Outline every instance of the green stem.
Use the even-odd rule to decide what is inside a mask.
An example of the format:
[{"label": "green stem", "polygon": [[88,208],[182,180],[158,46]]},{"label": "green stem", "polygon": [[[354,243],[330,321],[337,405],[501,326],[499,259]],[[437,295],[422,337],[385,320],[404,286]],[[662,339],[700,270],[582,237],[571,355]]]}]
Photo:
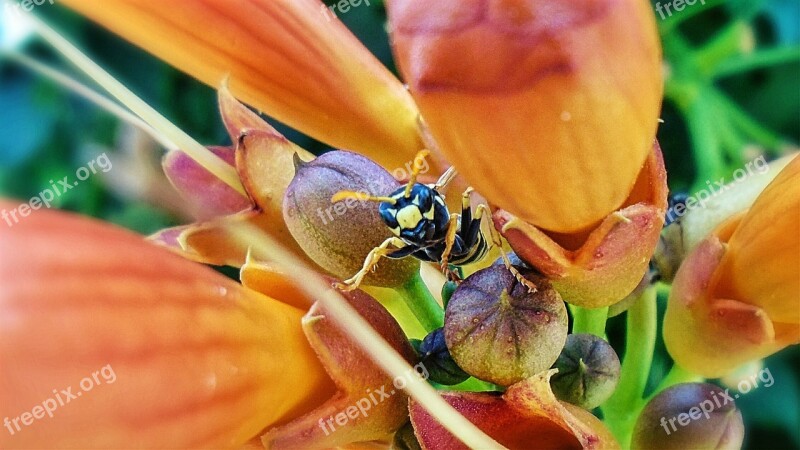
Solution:
[{"label": "green stem", "polygon": [[724,4],[726,0],[707,0],[703,3],[697,4],[678,13],[673,12],[673,14],[666,17],[662,20],[659,28],[662,36],[667,36],[676,27],[685,21],[713,7]]},{"label": "green stem", "polygon": [[590,309],[569,305],[570,310],[573,316],[573,323],[572,334],[585,333],[595,335],[605,339],[605,333],[606,323],[608,316],[608,307]]},{"label": "green stem", "polygon": [[638,416],[639,409],[634,406],[641,404],[650,371],[655,344],[657,328],[657,303],[656,288],[652,286],[643,291],[641,296],[627,312],[626,345],[620,376],[619,383],[615,392],[602,408],[606,423],[623,448],[629,448],[633,427]]},{"label": "green stem", "polygon": [[423,327],[428,333],[443,326],[444,320],[444,312],[441,306],[431,294],[421,277],[418,275],[406,284],[395,289],[403,298],[412,312]]},{"label": "green stem", "polygon": [[641,403],[640,408],[642,408],[654,397],[659,393],[668,388],[681,383],[702,382],[705,378],[687,371],[676,364],[674,364],[666,376],[662,380],[655,390]]},{"label": "green stem", "polygon": [[732,123],[749,136],[760,144],[770,149],[776,149],[785,143],[785,140],[775,133],[763,126],[750,116],[737,104],[720,91],[714,88],[710,88],[710,94],[721,110],[725,112],[729,117]]},{"label": "green stem", "polygon": [[696,50],[692,56],[695,66],[707,77],[712,75],[721,63],[741,53],[743,36],[748,33],[748,27],[746,23],[739,21],[734,21],[727,26],[701,47]]},{"label": "green stem", "polygon": [[713,112],[703,96],[698,96],[685,111],[686,121],[693,144],[693,154],[698,170],[698,182],[693,191],[707,188],[703,180],[716,179],[724,174],[724,161],[719,140],[713,128],[707,125],[714,122]]},{"label": "green stem", "polygon": [[800,60],[800,46],[784,46],[757,51],[737,58],[730,59],[717,66],[713,74],[715,78],[725,77],[770,66],[784,64],[794,62]]}]

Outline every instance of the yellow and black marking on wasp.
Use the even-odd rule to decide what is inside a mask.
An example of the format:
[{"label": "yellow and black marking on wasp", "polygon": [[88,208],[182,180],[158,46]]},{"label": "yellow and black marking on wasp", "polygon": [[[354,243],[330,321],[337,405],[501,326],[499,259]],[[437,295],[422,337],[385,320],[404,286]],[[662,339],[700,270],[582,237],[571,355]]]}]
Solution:
[{"label": "yellow and black marking on wasp", "polygon": [[[444,273],[449,273],[449,265],[460,266],[481,260],[487,253],[489,245],[481,229],[481,222],[484,215],[490,212],[487,205],[478,205],[473,212],[470,200],[471,188],[467,189],[462,196],[462,214],[451,214],[446,205],[444,196],[439,192],[457,175],[452,167],[445,172],[435,184],[427,185],[415,182],[429,152],[423,149],[415,158],[412,173],[408,183],[385,197],[376,197],[350,191],[342,191],[333,196],[332,203],[351,198],[379,202],[379,215],[395,236],[387,239],[368,254],[361,270],[339,286],[344,290],[355,290],[363,279],[375,266],[381,257],[396,259],[412,256],[424,261],[439,263]],[[525,280],[503,252],[504,262],[518,280],[534,291],[536,287]],[[493,234],[493,244],[501,246],[500,235]]]}]

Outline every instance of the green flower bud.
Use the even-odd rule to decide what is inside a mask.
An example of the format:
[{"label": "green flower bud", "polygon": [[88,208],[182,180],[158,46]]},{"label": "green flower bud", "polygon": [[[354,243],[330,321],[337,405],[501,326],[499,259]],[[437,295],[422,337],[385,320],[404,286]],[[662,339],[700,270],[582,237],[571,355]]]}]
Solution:
[{"label": "green flower bud", "polygon": [[741,413],[735,405],[732,394],[714,385],[705,383],[686,383],[673,386],[660,393],[647,404],[638,419],[634,428],[631,449],[653,450],[714,449],[740,449],[742,444],[744,435],[744,427]]},{"label": "green flower bud", "polygon": [[620,361],[613,348],[603,339],[590,334],[571,334],[567,338],[566,344],[553,367],[559,370],[550,380],[551,386],[557,398],[586,409],[593,409],[609,398],[616,388],[620,374]]},{"label": "green flower bud", "polygon": [[[377,203],[351,199],[332,204],[331,198],[340,191],[362,192],[377,196],[386,195],[401,186],[385,169],[365,157],[345,151],[333,151],[325,154],[310,162],[298,164],[295,176],[286,191],[283,203],[283,214],[289,231],[305,252],[321,267],[340,279],[348,279],[360,270],[368,253],[393,234],[379,216]],[[395,260],[383,258],[376,270],[365,278],[364,284],[388,287],[394,287],[408,283],[419,271],[419,261],[413,258]]]},{"label": "green flower bud", "polygon": [[509,386],[549,368],[556,360],[566,340],[568,325],[566,308],[562,299],[545,278],[529,272],[524,276],[538,288],[535,292],[529,292],[528,288],[517,281],[508,269],[502,266],[493,266],[474,273],[463,282],[453,295],[447,307],[445,317],[445,336],[448,347],[457,364],[468,373],[478,378],[503,386]]},{"label": "green flower bud", "polygon": [[470,375],[463,371],[456,363],[453,359],[446,345],[443,327],[430,332],[417,347],[421,362],[427,370],[429,374],[429,380],[444,385],[455,385],[467,380]]}]

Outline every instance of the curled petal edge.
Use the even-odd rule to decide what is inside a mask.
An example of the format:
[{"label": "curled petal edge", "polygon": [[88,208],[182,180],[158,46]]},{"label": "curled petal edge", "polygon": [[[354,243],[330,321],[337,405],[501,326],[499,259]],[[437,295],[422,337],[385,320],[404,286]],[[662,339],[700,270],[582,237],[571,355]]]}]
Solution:
[{"label": "curled petal edge", "polygon": [[584,238],[580,236],[559,236],[536,227],[501,209],[496,210],[493,216],[495,227],[499,229],[519,257],[547,277],[568,303],[589,308],[598,308],[614,304],[633,291],[642,279],[659,238],[667,205],[666,173],[660,147],[656,141],[653,151],[648,158],[628,199],[622,208],[608,216]]},{"label": "curled petal edge", "polygon": [[[583,409],[557,400],[550,388],[549,379],[557,370],[550,369],[511,386],[502,396],[491,393],[443,392],[444,399],[501,444],[510,449],[530,448],[535,443],[537,448],[616,449],[620,448],[613,436],[598,418]],[[447,432],[419,405],[411,401],[409,407],[417,438],[424,449],[443,448],[466,448],[453,436]]]},{"label": "curled petal edge", "polygon": [[700,243],[684,261],[675,278],[664,320],[664,341],[670,354],[681,367],[708,378],[722,377],[749,361],[764,358],[794,342],[780,338],[777,329],[787,325],[774,323],[763,309],[741,301],[714,297],[712,282],[720,262],[727,249],[717,236],[713,235]]}]

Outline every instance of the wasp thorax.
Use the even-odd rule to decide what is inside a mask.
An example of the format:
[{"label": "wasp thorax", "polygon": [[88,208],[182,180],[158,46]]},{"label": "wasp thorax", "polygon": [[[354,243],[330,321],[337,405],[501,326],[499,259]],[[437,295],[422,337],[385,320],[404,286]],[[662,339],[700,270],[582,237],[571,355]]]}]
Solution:
[{"label": "wasp thorax", "polygon": [[[345,151],[333,151],[325,154],[308,163],[299,164],[296,173],[285,194],[283,212],[288,229],[305,252],[320,266],[335,276],[344,279],[359,271],[368,253],[393,235],[378,213],[379,205],[366,197],[385,196],[401,187],[389,172],[365,157]],[[406,283],[418,272],[419,262],[412,259],[381,261],[377,270],[366,277],[365,284],[384,286],[395,286]],[[362,194],[364,198],[349,198],[332,203],[331,198],[342,190]]]},{"label": "wasp thorax", "polygon": [[508,386],[525,379],[551,367],[556,360],[565,343],[568,326],[566,307],[560,296],[550,285],[546,279],[532,273],[524,274],[538,288],[534,293],[517,280],[507,268],[502,266],[493,266],[477,272],[469,277],[459,286],[448,303],[445,320],[445,338],[451,354],[458,365],[468,373],[480,379],[504,386]]}]

